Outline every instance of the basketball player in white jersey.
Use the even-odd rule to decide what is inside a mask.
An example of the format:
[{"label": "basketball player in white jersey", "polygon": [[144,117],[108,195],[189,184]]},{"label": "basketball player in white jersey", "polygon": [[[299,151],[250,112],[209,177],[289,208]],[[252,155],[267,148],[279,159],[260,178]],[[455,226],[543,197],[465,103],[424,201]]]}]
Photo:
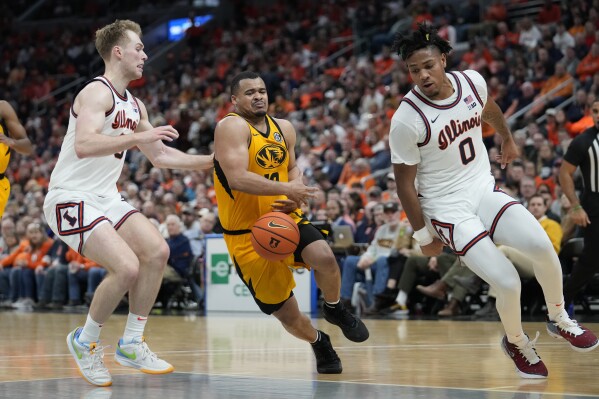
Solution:
[{"label": "basketball player in white jersey", "polygon": [[564,306],[560,263],[550,241],[537,221],[522,205],[496,187],[491,172],[489,159],[482,139],[482,121],[489,123],[502,138],[501,152],[497,160],[504,167],[518,156],[518,151],[500,108],[488,95],[485,80],[475,71],[445,72],[450,45],[438,36],[436,30],[427,25],[421,25],[409,35],[398,35],[393,46],[406,63],[415,86],[402,100],[392,119],[390,134],[390,144],[398,194],[424,254],[430,256],[438,255],[446,245],[463,260],[465,264],[498,291],[497,308],[506,333],[501,342],[503,350],[514,362],[519,375],[524,378],[546,378],[548,371],[534,349],[538,336],[531,340],[522,330],[520,309],[520,279],[514,267],[497,248],[496,243],[513,247],[533,257],[535,275],[543,289],[548,311],[547,330],[551,336],[566,339],[576,351],[590,351],[599,345],[596,335],[569,318]]},{"label": "basketball player in white jersey", "polygon": [[129,313],[124,334],[117,344],[115,358],[121,365],[137,368],[146,373],[159,374],[173,372],[173,366],[157,357],[148,347],[142,336],[148,315],[155,301],[169,254],[168,246],[158,231],[149,220],[120,197],[116,184],[123,166],[126,150],[136,146],[147,156],[154,166],[181,169],[208,169],[212,167],[212,156],[192,156],[164,145],[162,140],[171,141],[179,135],[172,126],[153,127],[149,122],[146,107],[126,89],[130,82],[141,77],[147,56],[140,38],[141,30],[137,23],[127,20],[118,20],[96,31],[96,48],[106,64],[104,75],[91,80],[74,98],[68,128],[57,163],[50,180],[49,191],[44,204],[44,212],[48,223],[56,235],[81,254],[106,268],[109,272],[96,291],[84,327],[75,329],[67,337],[67,344],[84,378],[92,384],[100,386],[112,385],[111,375],[103,363],[103,348],[98,344],[101,328],[125,294],[129,291]]}]

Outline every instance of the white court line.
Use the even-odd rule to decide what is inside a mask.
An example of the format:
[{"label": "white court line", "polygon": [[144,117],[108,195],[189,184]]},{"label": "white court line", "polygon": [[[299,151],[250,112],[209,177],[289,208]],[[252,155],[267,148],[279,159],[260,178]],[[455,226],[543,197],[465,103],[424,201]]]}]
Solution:
[{"label": "white court line", "polygon": [[[531,390],[521,391],[517,385],[485,388],[469,388],[442,386],[410,385],[406,384],[391,384],[387,383],[365,382],[368,380],[352,380],[334,381],[313,379],[297,378],[286,378],[255,376],[241,372],[237,372],[225,374],[221,373],[208,373],[202,372],[198,373],[190,372],[175,372],[172,374],[178,374],[230,378],[236,378],[261,380],[295,381],[297,382],[345,384],[383,386],[392,387],[442,390],[454,390],[463,391],[486,392],[521,393],[531,394],[532,393],[540,393],[545,396],[577,396],[582,397],[597,398],[596,395],[577,393],[563,392],[555,393],[542,391],[536,392]],[[81,380],[81,377],[65,377],[61,378],[50,378],[19,380],[0,382],[0,386],[14,383],[50,381],[63,380]],[[113,376],[127,375],[129,377],[148,377],[144,374],[138,373],[132,374],[113,374]],[[538,384],[540,389],[547,381],[547,380],[543,380]],[[524,384],[521,386],[531,388],[533,384]]]},{"label": "white court line", "polygon": [[[484,344],[462,344],[441,343],[437,344],[415,344],[393,345],[371,345],[349,346],[335,346],[335,350],[348,351],[379,350],[403,350],[422,349],[435,350],[453,348],[459,349],[464,348],[500,348],[499,344],[490,343]],[[298,347],[294,348],[284,347],[272,347],[268,348],[242,348],[220,349],[171,350],[165,351],[159,351],[160,354],[189,355],[207,353],[205,354],[240,353],[253,353],[278,352],[282,350],[286,352],[305,352],[307,347]],[[14,355],[0,356],[0,362],[16,359],[32,358],[33,357],[38,358],[71,357],[69,352],[54,354],[46,354]],[[563,341],[557,341],[549,343],[537,343],[536,347],[554,347],[565,346]],[[104,351],[105,355],[113,355],[115,352]]]}]

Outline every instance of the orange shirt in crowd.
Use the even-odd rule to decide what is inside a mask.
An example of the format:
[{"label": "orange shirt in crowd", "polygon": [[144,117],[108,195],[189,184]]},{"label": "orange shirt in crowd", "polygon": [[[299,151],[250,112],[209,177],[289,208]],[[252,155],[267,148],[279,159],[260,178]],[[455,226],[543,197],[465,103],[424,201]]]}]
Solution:
[{"label": "orange shirt in crowd", "polygon": [[65,258],[69,263],[71,262],[75,262],[83,265],[85,270],[87,270],[92,267],[97,267],[98,265],[97,263],[89,259],[84,257],[71,248],[70,247],[67,253],[66,252]]},{"label": "orange shirt in crowd", "polygon": [[579,134],[583,132],[587,129],[593,126],[594,124],[592,117],[588,113],[575,123],[567,122],[565,125],[566,130],[567,130],[571,137],[577,136]]},{"label": "orange shirt in crowd", "polygon": [[5,267],[12,266],[15,260],[25,254],[28,256],[28,267],[35,270],[38,266],[47,267],[50,263],[44,258],[53,244],[53,240],[49,238],[37,249],[33,250],[28,239],[22,239],[17,248],[1,261],[2,266]]},{"label": "orange shirt in crowd", "polygon": [[482,127],[482,134],[483,138],[493,137],[495,134],[495,130],[492,126],[485,122],[483,122]]},{"label": "orange shirt in crowd", "polygon": [[599,72],[599,56],[594,56],[589,52],[580,62],[576,70],[576,72],[580,80],[583,81],[587,79],[592,77],[596,72]]},{"label": "orange shirt in crowd", "polygon": [[30,244],[28,240],[24,239],[22,240],[21,240],[18,247],[16,248],[0,262],[3,267],[8,267],[12,266],[18,255],[22,253],[27,253],[27,251],[30,247]]},{"label": "orange shirt in crowd", "polygon": [[541,176],[537,175],[535,178],[535,184],[537,188],[537,190],[539,186],[543,184],[547,186],[549,188],[551,196],[555,198],[555,190],[557,185],[555,180],[553,176],[548,177],[550,178],[542,179]]},{"label": "orange shirt in crowd", "polygon": [[[560,77],[555,75],[551,76],[545,83],[542,88],[539,94],[542,96],[546,94],[563,83],[573,78],[570,74],[567,73]],[[552,96],[557,97],[570,97],[573,92],[573,80],[571,82],[552,94]]]}]

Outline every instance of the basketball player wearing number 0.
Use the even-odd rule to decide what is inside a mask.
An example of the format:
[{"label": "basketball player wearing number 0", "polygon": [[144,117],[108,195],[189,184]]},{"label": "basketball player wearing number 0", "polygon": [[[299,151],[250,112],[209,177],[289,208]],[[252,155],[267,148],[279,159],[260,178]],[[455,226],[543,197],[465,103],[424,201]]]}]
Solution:
[{"label": "basketball player wearing number 0", "polygon": [[109,272],[95,292],[85,324],[82,328],[75,328],[67,337],[67,345],[83,377],[92,384],[100,386],[111,386],[112,378],[103,361],[103,346],[99,345],[101,327],[117,306],[125,293],[129,293],[129,313],[123,336],[115,346],[115,359],[119,364],[152,374],[171,373],[175,368],[151,351],[145,341],[143,334],[147,319],[160,287],[169,252],[166,242],[150,221],[136,209],[121,198],[116,184],[122,170],[127,150],[137,146],[154,166],[178,169],[211,169],[212,156],[189,155],[165,145],[163,141],[171,141],[178,137],[178,132],[171,126],[152,127],[145,105],[127,90],[128,83],[141,77],[147,56],[141,38],[141,29],[137,23],[127,20],[118,20],[96,31],[96,47],[105,64],[104,75],[90,80],[74,97],[67,131],[57,163],[52,173],[44,207],[45,216],[54,233],[76,251],[106,268]]},{"label": "basketball player wearing number 0", "polygon": [[[235,107],[235,112],[228,115],[217,126],[215,133],[214,179],[220,219],[224,232],[224,238],[236,270],[249,289],[262,312],[274,315],[289,333],[312,344],[319,373],[340,373],[343,369],[326,333],[315,329],[307,316],[301,313],[292,289],[296,286],[289,265],[303,265],[314,270],[315,279],[324,296],[323,314],[328,321],[340,327],[346,337],[355,342],[362,342],[368,338],[368,331],[364,324],[347,310],[340,301],[340,272],[333,253],[320,232],[305,219],[298,208],[316,193],[316,189],[303,184],[301,173],[295,162],[294,147],[296,143],[296,134],[291,122],[267,116],[268,99],[264,81],[254,72],[242,72],[233,79],[231,85],[231,100]],[[300,232],[300,242],[294,254],[280,261],[269,261],[260,257],[253,248],[250,238],[251,228],[258,218],[274,209],[288,214],[297,222]]]},{"label": "basketball player wearing number 0", "polygon": [[415,231],[414,236],[425,255],[434,256],[440,253],[444,245],[449,247],[477,274],[497,290],[497,308],[506,333],[501,342],[503,350],[515,364],[517,373],[524,378],[546,378],[548,373],[534,346],[538,336],[531,340],[522,330],[520,308],[520,278],[514,267],[495,245],[502,244],[515,248],[533,257],[535,275],[543,289],[548,312],[547,330],[551,336],[566,339],[576,351],[590,351],[599,344],[593,333],[571,320],[564,308],[561,267],[550,240],[534,217],[519,203],[496,187],[482,136],[482,121],[489,123],[502,138],[501,152],[497,160],[503,167],[518,156],[518,151],[501,110],[487,94],[487,85],[482,76],[475,71],[445,72],[447,56],[452,47],[429,26],[422,25],[408,35],[398,35],[394,45],[407,67],[416,86],[404,97],[392,119],[390,134],[390,145],[399,198]]}]

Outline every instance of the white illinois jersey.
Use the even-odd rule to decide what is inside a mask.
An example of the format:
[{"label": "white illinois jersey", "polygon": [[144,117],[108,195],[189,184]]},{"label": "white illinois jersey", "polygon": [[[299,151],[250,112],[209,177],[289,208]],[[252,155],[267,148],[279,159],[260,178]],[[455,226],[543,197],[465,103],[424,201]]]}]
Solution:
[{"label": "white illinois jersey", "polygon": [[483,77],[475,71],[470,70],[462,72],[450,72],[446,74],[455,89],[453,95],[446,99],[438,101],[432,101],[425,97],[416,85],[402,100],[392,119],[389,139],[392,163],[397,164],[418,165],[417,174],[417,188],[419,195],[425,198],[438,197],[455,192],[467,187],[483,175],[491,175],[487,151],[482,139],[482,112],[487,99],[487,87]]},{"label": "white illinois jersey", "polygon": [[[72,106],[67,132],[61,148],[58,160],[50,179],[49,189],[61,189],[73,191],[82,191],[102,196],[110,196],[118,193],[116,184],[123,167],[126,151],[111,155],[96,157],[91,157],[82,159],[78,157],[75,151],[75,133],[77,121],[77,117]],[[127,91],[123,97],[115,89],[109,80],[102,76],[93,79],[88,82],[98,81],[103,83],[111,90],[113,97],[113,106],[105,115],[105,121],[100,134],[110,136],[118,136],[133,133],[140,122],[140,110],[136,98]]]}]

